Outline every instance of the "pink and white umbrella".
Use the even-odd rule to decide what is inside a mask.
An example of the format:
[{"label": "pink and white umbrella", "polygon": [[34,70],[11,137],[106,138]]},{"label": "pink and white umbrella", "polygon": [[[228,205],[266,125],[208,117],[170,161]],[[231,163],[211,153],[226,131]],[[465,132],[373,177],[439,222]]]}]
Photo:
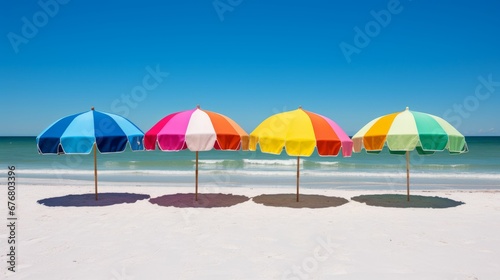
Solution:
[{"label": "pink and white umbrella", "polygon": [[208,151],[212,149],[221,150],[248,150],[248,146],[249,138],[247,133],[234,121],[226,116],[213,112],[203,110],[198,106],[196,109],[177,112],[164,117],[145,133],[144,144],[146,150],[153,150],[157,147],[163,151],[178,151],[186,149],[196,152],[196,176],[195,187],[196,191],[195,198],[197,201],[198,185],[198,151]]}]

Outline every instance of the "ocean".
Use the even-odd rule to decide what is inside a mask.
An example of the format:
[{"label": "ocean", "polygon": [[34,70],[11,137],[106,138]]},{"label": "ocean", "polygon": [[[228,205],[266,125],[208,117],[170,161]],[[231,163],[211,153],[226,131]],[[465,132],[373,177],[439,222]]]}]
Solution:
[{"label": "ocean", "polygon": [[[411,152],[410,181],[411,189],[417,190],[450,189],[500,189],[500,137],[466,137],[470,152],[453,156],[446,151],[420,157],[416,152]],[[354,153],[350,158],[336,157],[321,157],[317,154],[300,158],[300,188],[399,190],[406,190],[406,165],[405,156],[389,154],[385,149],[381,154]],[[248,151],[213,151],[199,152],[199,186],[240,187],[266,187],[289,188],[290,192],[294,192],[296,181],[297,158],[288,156],[285,151],[280,155],[274,155]],[[134,182],[138,185],[147,184],[161,187],[194,185],[195,171],[195,153],[188,150],[176,152],[149,151],[133,152],[128,149],[124,153],[104,154],[97,154],[99,182]],[[93,180],[93,155],[40,155],[37,151],[35,137],[0,137],[0,159],[5,169],[4,176],[7,177],[7,166],[16,166],[18,184],[35,182],[39,179],[49,179],[54,185],[71,182],[91,185]]]}]

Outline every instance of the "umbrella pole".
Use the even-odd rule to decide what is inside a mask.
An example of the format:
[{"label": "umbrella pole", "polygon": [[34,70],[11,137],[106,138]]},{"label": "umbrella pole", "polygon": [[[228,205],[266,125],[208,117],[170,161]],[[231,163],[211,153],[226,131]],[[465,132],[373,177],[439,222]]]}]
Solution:
[{"label": "umbrella pole", "polygon": [[195,182],[195,199],[197,202],[198,198],[198,160],[199,156],[198,155],[198,151],[196,151],[196,164],[195,179],[196,177]]},{"label": "umbrella pole", "polygon": [[296,201],[299,202],[299,178],[300,174],[299,176],[300,160],[299,161],[300,157],[300,156],[297,156],[297,188]]},{"label": "umbrella pole", "polygon": [[94,171],[95,189],[95,199],[97,202],[98,198],[98,188],[97,183],[98,179],[97,174],[97,150],[96,143],[94,143]]},{"label": "umbrella pole", "polygon": [[407,201],[410,201],[410,179],[409,168],[410,170],[409,163],[409,151],[406,151],[406,163],[407,181]]}]

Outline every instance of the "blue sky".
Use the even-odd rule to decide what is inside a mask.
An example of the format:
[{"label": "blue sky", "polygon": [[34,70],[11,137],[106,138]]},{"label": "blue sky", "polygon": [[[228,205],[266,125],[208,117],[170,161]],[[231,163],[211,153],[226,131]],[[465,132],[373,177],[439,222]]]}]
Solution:
[{"label": "blue sky", "polygon": [[265,1],[259,0],[151,1],[88,1],[66,0],[2,1],[0,12],[0,27],[3,36],[0,42],[0,89],[2,100],[0,135],[36,135],[56,120],[64,116],[88,110],[93,106],[98,110],[120,114],[127,117],[145,131],[164,116],[174,112],[194,108],[198,103],[202,108],[229,116],[250,133],[261,121],[273,114],[301,107],[334,119],[350,136],[373,118],[409,108],[443,117],[467,135],[500,135],[500,31],[500,3],[496,1],[428,1],[421,0],[357,1]]}]

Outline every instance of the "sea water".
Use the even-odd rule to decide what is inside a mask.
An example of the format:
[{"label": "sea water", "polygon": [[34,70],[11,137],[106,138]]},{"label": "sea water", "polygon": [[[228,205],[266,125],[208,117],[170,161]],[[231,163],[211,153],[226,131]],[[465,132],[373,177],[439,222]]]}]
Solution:
[{"label": "sea water", "polygon": [[[446,151],[424,156],[419,155],[415,152],[410,153],[410,183],[412,189],[500,189],[500,137],[465,137],[469,148],[469,153],[453,155]],[[355,153],[350,157],[322,157],[315,153],[309,157],[298,158],[301,188],[370,189],[406,189],[406,156],[391,154],[385,150],[378,154]],[[281,187],[294,189],[297,179],[297,157],[289,157],[284,150],[280,155],[265,154],[258,151],[212,151],[199,152],[199,183],[224,187]],[[97,154],[97,165],[100,182],[137,182],[137,185],[150,184],[167,187],[177,184],[193,184],[195,179],[195,153],[188,150],[176,152],[149,151],[133,152],[128,149],[123,153]],[[39,155],[34,137],[0,137],[0,159],[4,168],[14,165],[17,171],[17,179],[29,182],[39,178],[52,180],[56,183],[71,180],[90,182],[94,179],[94,162],[93,155]]]}]

